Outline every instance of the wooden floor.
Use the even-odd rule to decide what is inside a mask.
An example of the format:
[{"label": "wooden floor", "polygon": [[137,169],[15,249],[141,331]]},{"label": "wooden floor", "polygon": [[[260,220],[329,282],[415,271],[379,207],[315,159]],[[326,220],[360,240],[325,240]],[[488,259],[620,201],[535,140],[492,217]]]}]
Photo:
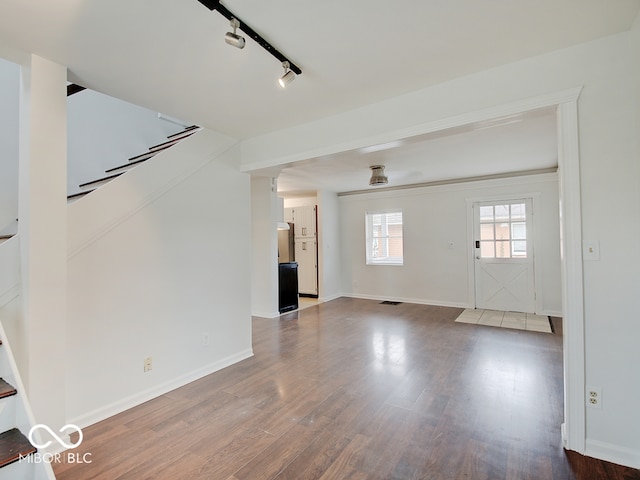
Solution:
[{"label": "wooden floor", "polygon": [[322,479],[515,479],[584,479],[595,480],[640,479],[640,472],[566,452],[559,446],[563,406],[561,323],[554,318],[555,335],[457,323],[453,322],[462,309],[406,304],[382,305],[374,301],[343,298],[274,319],[253,319],[254,357],[190,384],[84,430],[84,441],[76,452],[76,459],[89,451],[91,464],[54,464],[58,480],[118,479],[299,480]]}]

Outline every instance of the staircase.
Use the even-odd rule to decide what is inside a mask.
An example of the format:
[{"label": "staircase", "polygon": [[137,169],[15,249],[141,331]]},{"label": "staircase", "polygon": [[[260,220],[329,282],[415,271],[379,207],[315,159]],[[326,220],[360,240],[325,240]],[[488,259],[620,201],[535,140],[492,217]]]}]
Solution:
[{"label": "staircase", "polygon": [[194,125],[184,129],[184,130],[167,137],[167,141],[157,145],[150,147],[148,151],[130,158],[127,163],[112,168],[105,171],[105,176],[95,180],[79,185],[81,191],[67,197],[68,203],[72,203],[85,196],[114,179],[152,158],[159,153],[178,143],[182,140],[192,135],[200,130],[200,126]]},{"label": "staircase", "polygon": [[17,220],[0,233],[9,238],[0,247],[0,480],[50,480],[55,479],[50,463],[43,462],[41,457],[27,437],[35,422],[15,360],[5,329],[5,324],[16,320],[16,308],[18,311],[20,278],[19,263],[19,238],[13,232],[17,232]]},{"label": "staircase", "polygon": [[0,480],[54,480],[55,476],[49,462],[43,461],[42,457],[35,456],[37,449],[32,445],[27,437],[30,429],[35,423],[24,394],[21,380],[10,348],[6,341],[4,329],[0,323],[0,374],[0,429],[0,474]]}]

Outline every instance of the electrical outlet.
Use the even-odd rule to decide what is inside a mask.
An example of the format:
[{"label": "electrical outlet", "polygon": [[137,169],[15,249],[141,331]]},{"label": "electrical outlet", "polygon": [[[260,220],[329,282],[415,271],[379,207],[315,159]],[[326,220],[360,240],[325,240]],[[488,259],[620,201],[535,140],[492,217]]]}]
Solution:
[{"label": "electrical outlet", "polygon": [[144,371],[144,372],[148,372],[152,370],[152,357],[148,357],[144,359],[143,367]]},{"label": "electrical outlet", "polygon": [[205,332],[203,333],[202,342],[202,346],[209,346],[210,342],[210,337],[209,332]]},{"label": "electrical outlet", "polygon": [[602,409],[602,392],[600,388],[596,387],[587,386],[586,391],[586,405],[590,407],[595,408]]}]

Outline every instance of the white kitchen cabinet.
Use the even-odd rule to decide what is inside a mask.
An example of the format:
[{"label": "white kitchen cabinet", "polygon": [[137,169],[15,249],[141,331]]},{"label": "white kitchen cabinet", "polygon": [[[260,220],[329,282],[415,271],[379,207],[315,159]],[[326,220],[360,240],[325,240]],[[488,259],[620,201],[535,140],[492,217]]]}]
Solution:
[{"label": "white kitchen cabinet", "polygon": [[302,206],[300,207],[296,207],[285,209],[285,218],[291,218],[291,220],[286,220],[294,223],[294,227],[295,237],[315,237],[317,232],[316,206]]},{"label": "white kitchen cabinet", "polygon": [[284,219],[283,221],[288,223],[292,223],[294,222],[293,213],[293,208],[285,208],[284,211]]},{"label": "white kitchen cabinet", "polygon": [[294,223],[295,251],[295,260],[298,264],[298,271],[299,293],[303,295],[307,295],[318,296],[318,273],[317,266],[318,262],[317,233],[317,210],[315,205],[284,208],[284,221]]},{"label": "white kitchen cabinet", "polygon": [[296,239],[295,244],[295,259],[298,264],[298,285],[299,293],[305,295],[318,295],[317,254],[317,243],[313,237],[308,239]]}]

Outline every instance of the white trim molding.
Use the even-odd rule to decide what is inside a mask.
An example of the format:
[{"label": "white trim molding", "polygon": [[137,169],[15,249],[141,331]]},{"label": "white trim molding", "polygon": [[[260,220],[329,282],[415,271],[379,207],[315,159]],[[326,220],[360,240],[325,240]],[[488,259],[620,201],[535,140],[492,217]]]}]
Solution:
[{"label": "white trim molding", "polygon": [[605,460],[616,464],[628,466],[633,468],[640,469],[640,452],[603,442],[592,440],[587,440],[585,454],[588,456]]},{"label": "white trim molding", "polygon": [[586,424],[586,417],[584,397],[585,387],[584,303],[582,249],[582,237],[578,116],[578,98],[581,90],[577,89],[573,98],[567,98],[558,105],[558,146],[561,256],[562,278],[564,382],[565,408],[564,413],[563,444],[565,448],[585,454]]}]

